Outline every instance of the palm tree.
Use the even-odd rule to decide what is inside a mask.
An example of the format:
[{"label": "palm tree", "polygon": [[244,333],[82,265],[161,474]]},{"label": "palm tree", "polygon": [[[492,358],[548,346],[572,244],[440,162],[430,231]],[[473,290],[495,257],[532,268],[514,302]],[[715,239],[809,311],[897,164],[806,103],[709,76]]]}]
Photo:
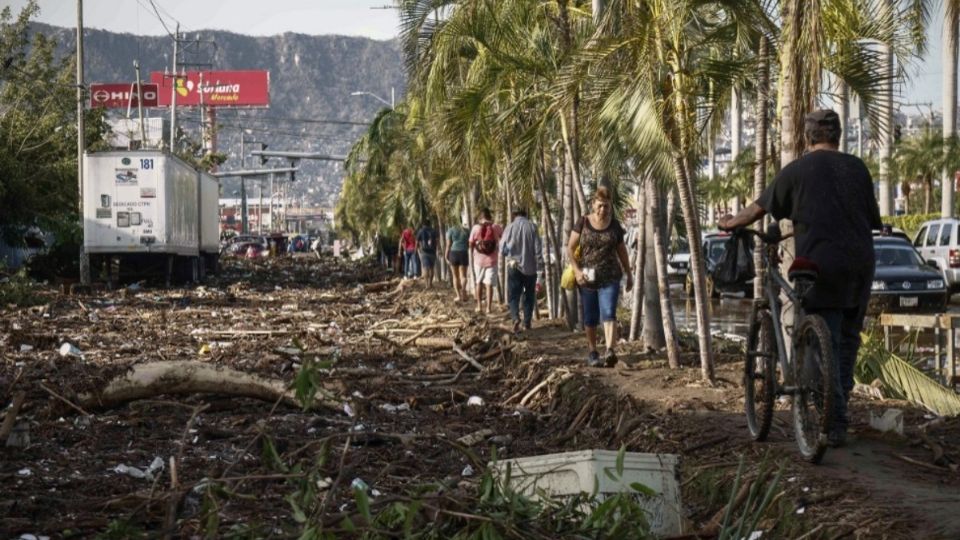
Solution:
[{"label": "palm tree", "polygon": [[[958,22],[960,11],[960,0],[944,0],[943,58],[943,137],[945,141],[954,138],[957,132],[957,124],[956,113],[958,105],[957,75],[958,59]],[[941,174],[942,199],[941,208],[942,217],[950,217],[954,215],[954,192],[953,169],[945,165]],[[956,161],[952,166],[956,168]]]}]

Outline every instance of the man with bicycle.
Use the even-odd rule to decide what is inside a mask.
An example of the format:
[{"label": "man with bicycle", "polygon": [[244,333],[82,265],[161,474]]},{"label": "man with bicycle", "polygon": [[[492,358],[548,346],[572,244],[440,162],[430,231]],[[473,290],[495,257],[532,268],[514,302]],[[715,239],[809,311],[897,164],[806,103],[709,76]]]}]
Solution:
[{"label": "man with bicycle", "polygon": [[874,272],[872,230],[882,228],[871,175],[862,160],[855,156],[839,152],[839,140],[842,135],[839,116],[833,110],[817,110],[805,116],[806,152],[801,157],[784,167],[758,199],[735,216],[725,215],[719,222],[720,229],[734,229],[751,224],[768,214],[777,220],[790,219],[794,225],[796,257],[809,259],[818,266],[819,275],[803,302],[807,312],[822,315],[830,330],[836,365],[831,429],[828,437],[831,445],[840,446],[846,442],[848,397],[853,387],[853,373]]}]

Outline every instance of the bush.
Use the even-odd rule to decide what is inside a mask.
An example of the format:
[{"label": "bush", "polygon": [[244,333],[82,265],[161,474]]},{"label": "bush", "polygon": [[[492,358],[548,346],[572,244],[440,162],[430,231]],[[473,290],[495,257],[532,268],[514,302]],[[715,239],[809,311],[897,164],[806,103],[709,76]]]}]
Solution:
[{"label": "bush", "polygon": [[911,214],[896,216],[892,216],[883,218],[883,223],[891,225],[904,231],[909,236],[913,238],[916,233],[924,222],[941,217],[939,213],[932,214]]},{"label": "bush", "polygon": [[36,293],[36,284],[28,276],[26,270],[22,268],[14,273],[5,276],[4,269],[0,266],[0,306],[13,305],[18,307],[33,306],[44,302]]}]

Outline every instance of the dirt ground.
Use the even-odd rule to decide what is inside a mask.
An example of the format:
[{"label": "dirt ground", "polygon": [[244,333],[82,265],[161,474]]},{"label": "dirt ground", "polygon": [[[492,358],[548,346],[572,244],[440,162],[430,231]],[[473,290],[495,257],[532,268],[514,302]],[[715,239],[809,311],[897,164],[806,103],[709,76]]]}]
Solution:
[{"label": "dirt ground", "polygon": [[[447,290],[425,290],[420,283],[402,290],[380,268],[302,258],[263,261],[228,261],[223,274],[203,287],[165,289],[150,284],[80,295],[44,290],[48,303],[33,308],[0,307],[0,402],[5,407],[21,393],[25,398],[8,446],[0,446],[0,537],[109,537],[290,537],[298,530],[290,492],[311,462],[310,496],[323,502],[313,510],[331,528],[354,510],[351,486],[367,486],[372,499],[397,500],[419,485],[446,485],[445,503],[456,509],[456,493],[476,488],[478,474],[495,449],[500,459],[589,448],[680,454],[684,509],[691,533],[698,531],[726,504],[741,456],[750,467],[765,461],[784,468],[773,514],[761,526],[784,538],[960,538],[960,420],[937,421],[905,403],[857,400],[852,404],[855,434],[850,447],[829,451],[822,465],[812,466],[797,458],[786,411],[780,411],[769,443],[752,443],[743,418],[737,345],[721,343],[716,386],[700,383],[695,352],[684,353],[684,368],[672,372],[659,357],[625,344],[618,368],[585,368],[583,338],[549,321],[539,321],[520,340],[511,336],[503,313],[485,317],[473,314],[472,305],[455,303]],[[109,381],[137,366],[160,361],[219,366],[300,387],[308,383],[322,388],[332,398],[309,411],[283,400],[206,394],[154,395],[108,405],[101,396]],[[905,408],[906,436],[883,435],[866,427],[869,410]],[[74,345],[81,356],[60,354],[64,342]],[[158,384],[176,390],[169,379]],[[935,457],[930,444],[945,452]]]}]

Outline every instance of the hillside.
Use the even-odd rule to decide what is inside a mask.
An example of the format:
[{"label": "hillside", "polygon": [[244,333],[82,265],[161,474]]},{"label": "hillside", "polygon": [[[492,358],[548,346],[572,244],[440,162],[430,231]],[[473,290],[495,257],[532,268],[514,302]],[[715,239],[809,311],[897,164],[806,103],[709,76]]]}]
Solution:
[{"label": "hillside", "polygon": [[[218,117],[220,150],[232,156],[223,169],[239,168],[240,129],[246,131],[245,139],[267,142],[271,149],[323,152],[343,156],[362,131],[362,126],[319,123],[315,120],[369,121],[382,104],[368,96],[350,96],[353,91],[370,91],[388,100],[393,86],[399,99],[405,83],[399,42],[331,35],[317,36],[290,33],[266,37],[247,36],[223,31],[202,31],[187,35],[194,42],[181,44],[181,63],[206,64],[208,69],[267,69],[270,73],[271,107],[265,110],[221,110]],[[161,71],[171,66],[173,40],[169,36],[155,37],[88,29],[85,33],[85,77],[88,82],[122,82],[135,80],[133,62],[139,58],[143,78],[148,80],[150,71]],[[316,202],[327,202],[339,189],[343,169],[338,163],[309,162],[301,164],[301,172],[293,189],[295,194],[310,197],[307,190],[313,188]],[[74,52],[74,29],[35,24],[33,30],[56,37],[62,56]],[[195,109],[178,109],[182,125],[190,131],[197,132],[201,112]],[[236,186],[228,182],[224,194],[229,196]],[[155,109],[150,115],[167,114],[166,109]]]}]

